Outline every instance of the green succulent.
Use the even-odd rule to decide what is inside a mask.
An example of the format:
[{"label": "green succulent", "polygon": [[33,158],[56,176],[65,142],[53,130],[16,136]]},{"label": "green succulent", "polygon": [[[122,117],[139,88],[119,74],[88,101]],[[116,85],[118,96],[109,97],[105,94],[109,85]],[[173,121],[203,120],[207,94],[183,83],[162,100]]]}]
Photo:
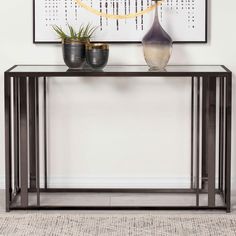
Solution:
[{"label": "green succulent", "polygon": [[62,29],[62,28],[56,25],[55,25],[51,27],[53,28],[53,30],[57,33],[60,39],[64,40],[68,37],[70,36],[66,35],[66,34]]},{"label": "green succulent", "polygon": [[70,40],[89,41],[93,35],[97,28],[97,27],[92,26],[90,23],[86,25],[81,25],[78,31],[75,30],[71,25],[67,24],[68,30],[69,30],[69,34],[68,34],[62,29],[63,28],[56,25],[53,25],[52,27],[53,29],[57,34],[62,41],[69,40]]}]

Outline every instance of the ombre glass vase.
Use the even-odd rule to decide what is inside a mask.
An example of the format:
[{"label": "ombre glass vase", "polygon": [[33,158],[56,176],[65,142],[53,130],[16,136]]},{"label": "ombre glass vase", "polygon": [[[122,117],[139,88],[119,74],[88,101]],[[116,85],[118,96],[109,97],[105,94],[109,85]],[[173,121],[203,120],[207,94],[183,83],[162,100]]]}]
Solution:
[{"label": "ombre glass vase", "polygon": [[[151,28],[150,29],[143,38],[142,42],[145,60],[147,64],[150,68],[150,70],[153,70],[164,71],[166,66],[167,65],[171,55],[172,49],[172,39],[162,27],[159,21],[158,10],[158,4],[156,5],[154,21]],[[155,0],[154,0],[156,4],[159,1]]]}]

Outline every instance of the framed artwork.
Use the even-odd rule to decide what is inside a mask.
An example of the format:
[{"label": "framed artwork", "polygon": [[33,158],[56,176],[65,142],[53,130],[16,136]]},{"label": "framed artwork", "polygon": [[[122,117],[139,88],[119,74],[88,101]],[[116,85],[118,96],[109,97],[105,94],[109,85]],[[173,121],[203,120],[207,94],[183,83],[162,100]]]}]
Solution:
[{"label": "framed artwork", "polygon": [[[52,25],[57,25],[66,29],[68,23],[78,30],[80,26],[90,23],[97,28],[93,41],[119,43],[140,42],[144,35],[150,28],[152,24],[154,15],[154,2],[150,0],[65,0],[33,0],[33,8],[34,26],[33,33],[34,43],[55,43],[60,41],[55,33],[52,29]],[[175,43],[207,43],[207,0],[163,0],[158,7],[159,17],[161,23],[163,27],[172,38]]]}]

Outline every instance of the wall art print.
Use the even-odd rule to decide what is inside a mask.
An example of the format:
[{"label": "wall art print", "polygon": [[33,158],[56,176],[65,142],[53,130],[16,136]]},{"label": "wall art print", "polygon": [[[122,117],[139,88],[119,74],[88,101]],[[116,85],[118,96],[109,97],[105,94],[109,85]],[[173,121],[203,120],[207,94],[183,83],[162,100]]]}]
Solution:
[{"label": "wall art print", "polygon": [[[151,0],[33,0],[34,14],[34,43],[54,43],[60,41],[53,31],[51,26],[56,24],[65,28],[67,23],[77,28],[82,24],[90,23],[98,27],[93,41],[120,42],[140,42],[143,37],[150,28],[153,21],[154,13],[152,5],[155,3]],[[175,42],[179,43],[192,42],[203,43],[207,41],[207,0],[163,0],[159,7],[159,17],[162,25]]]}]

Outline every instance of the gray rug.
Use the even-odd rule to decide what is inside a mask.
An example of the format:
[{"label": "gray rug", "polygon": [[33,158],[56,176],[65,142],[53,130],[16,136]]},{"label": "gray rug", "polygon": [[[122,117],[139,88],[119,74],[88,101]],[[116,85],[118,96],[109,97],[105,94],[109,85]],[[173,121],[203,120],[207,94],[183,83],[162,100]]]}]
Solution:
[{"label": "gray rug", "polygon": [[168,215],[146,214],[132,214],[128,215],[114,214],[105,214],[101,215],[95,214],[27,214],[14,214],[13,213],[0,215],[0,235],[24,235],[31,236],[35,235],[39,236],[44,235],[50,235],[54,236],[61,235],[68,236],[66,235],[87,236],[151,236],[155,235],[168,236],[184,236],[195,235],[203,236],[207,235],[218,236],[231,236],[236,235],[236,216],[224,214],[220,215]]}]

